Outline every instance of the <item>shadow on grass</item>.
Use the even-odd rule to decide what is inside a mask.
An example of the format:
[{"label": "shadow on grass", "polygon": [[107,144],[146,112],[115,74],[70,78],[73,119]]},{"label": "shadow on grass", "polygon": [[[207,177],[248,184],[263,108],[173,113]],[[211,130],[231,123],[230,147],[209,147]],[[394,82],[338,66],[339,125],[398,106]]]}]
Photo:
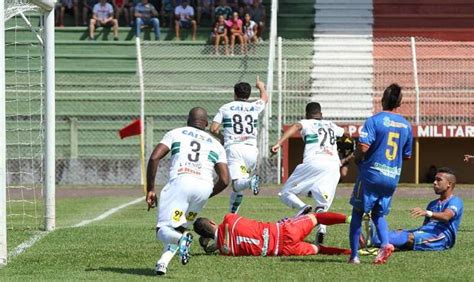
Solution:
[{"label": "shadow on grass", "polygon": [[111,267],[100,267],[98,268],[90,268],[86,269],[87,272],[104,271],[108,272],[112,272],[122,274],[129,274],[141,276],[156,276],[156,275],[153,268],[131,268]]},{"label": "shadow on grass", "polygon": [[347,264],[347,262],[348,261],[334,258],[329,258],[326,256],[324,256],[324,259],[313,257],[315,258],[311,258],[305,257],[307,258],[299,257],[283,257],[279,260],[282,262],[299,262],[316,263],[314,262],[321,263],[336,263]]}]

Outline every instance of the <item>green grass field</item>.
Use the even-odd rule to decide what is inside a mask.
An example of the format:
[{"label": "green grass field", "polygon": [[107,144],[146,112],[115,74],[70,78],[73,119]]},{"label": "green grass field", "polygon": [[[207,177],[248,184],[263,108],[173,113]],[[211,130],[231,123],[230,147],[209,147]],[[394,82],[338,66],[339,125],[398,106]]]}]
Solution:
[{"label": "green grass field", "polygon": [[[57,230],[49,234],[29,249],[11,260],[7,266],[0,270],[0,281],[37,280],[92,280],[121,281],[156,279],[154,272],[154,264],[161,254],[162,246],[154,237],[155,211],[147,213],[144,202],[124,209],[103,220],[82,227],[72,228],[68,227],[84,220],[93,218],[109,209],[130,201],[135,197],[111,197],[57,199]],[[183,267],[176,257],[169,266],[165,279],[194,280],[300,280],[419,280],[461,280],[465,281],[474,279],[474,199],[464,199],[465,211],[457,242],[453,250],[441,252],[398,252],[391,257],[387,265],[377,266],[371,264],[372,257],[362,257],[362,265],[348,265],[346,256],[284,257],[246,257],[236,258],[204,255],[197,243],[192,246],[193,256],[189,264]],[[249,197],[244,198],[241,214],[248,217],[269,221],[277,220],[294,212],[285,206],[275,197]],[[409,215],[409,209],[416,206],[424,207],[433,197],[421,197],[395,198],[392,207],[392,212],[388,218],[391,228],[416,227],[421,223],[421,219],[412,219]],[[220,220],[227,210],[228,197],[219,196],[210,200],[201,215]],[[348,247],[348,225],[330,226],[326,245]],[[9,233],[9,251],[27,238],[28,232],[13,231]],[[332,211],[350,213],[350,208],[345,197],[339,197],[334,202]],[[312,240],[315,234],[311,234],[307,239]]]}]

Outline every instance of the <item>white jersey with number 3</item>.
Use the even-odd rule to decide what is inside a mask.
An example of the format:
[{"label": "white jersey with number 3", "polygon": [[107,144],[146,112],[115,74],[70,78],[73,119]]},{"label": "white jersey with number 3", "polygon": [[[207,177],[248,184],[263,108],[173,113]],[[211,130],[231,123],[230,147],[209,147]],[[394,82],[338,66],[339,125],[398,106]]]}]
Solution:
[{"label": "white jersey with number 3", "polygon": [[344,132],[343,128],[338,126],[331,121],[312,119],[305,119],[298,122],[302,125],[301,134],[305,145],[303,157],[303,163],[304,163],[316,160],[331,160],[339,162],[339,159],[337,149],[336,138],[342,136]]},{"label": "white jersey with number 3", "polygon": [[224,144],[226,148],[231,145],[236,144],[244,144],[253,146],[257,146],[257,133],[258,117],[265,107],[265,102],[260,99],[254,102],[240,101],[235,101],[225,104],[220,108],[213,121],[223,125],[224,131]]},{"label": "white jersey with number 3", "polygon": [[170,173],[169,177],[170,181],[181,175],[193,176],[208,181],[213,182],[213,174],[215,163],[227,163],[225,151],[222,145],[208,133],[202,130],[192,127],[182,127],[167,132],[160,143],[165,145],[171,150],[171,158]]}]

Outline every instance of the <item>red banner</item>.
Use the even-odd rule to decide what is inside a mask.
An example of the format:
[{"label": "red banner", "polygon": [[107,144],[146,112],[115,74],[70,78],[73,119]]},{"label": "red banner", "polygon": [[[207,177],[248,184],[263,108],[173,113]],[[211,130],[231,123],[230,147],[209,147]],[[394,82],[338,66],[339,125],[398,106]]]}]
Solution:
[{"label": "red banner", "polygon": [[[413,137],[428,138],[474,138],[474,125],[420,125],[418,126],[413,126]],[[358,137],[361,129],[363,125],[343,125],[343,127],[347,128],[352,138],[353,137]]]},{"label": "red banner", "polygon": [[126,126],[120,130],[119,131],[119,135],[121,139],[132,136],[139,135],[141,134],[141,123],[140,119],[136,119],[131,123]]}]

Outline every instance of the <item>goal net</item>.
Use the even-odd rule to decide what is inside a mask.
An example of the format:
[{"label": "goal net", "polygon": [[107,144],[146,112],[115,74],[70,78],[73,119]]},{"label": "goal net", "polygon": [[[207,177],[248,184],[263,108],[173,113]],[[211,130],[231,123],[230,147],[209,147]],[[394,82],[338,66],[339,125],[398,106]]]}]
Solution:
[{"label": "goal net", "polygon": [[[1,91],[0,126],[1,131],[0,138],[0,177],[1,181],[0,188],[1,197],[0,210],[0,264],[6,264],[7,258],[7,244],[9,250],[17,245],[31,233],[39,230],[43,227],[44,219],[55,215],[45,213],[45,206],[42,195],[49,193],[44,190],[45,176],[45,152],[46,112],[45,101],[46,97],[45,58],[45,39],[44,16],[47,12],[45,5],[41,8],[32,1],[20,0],[5,0],[2,14],[2,29],[1,51],[2,63],[4,71],[0,80]],[[51,226],[44,227],[49,230]]]}]

